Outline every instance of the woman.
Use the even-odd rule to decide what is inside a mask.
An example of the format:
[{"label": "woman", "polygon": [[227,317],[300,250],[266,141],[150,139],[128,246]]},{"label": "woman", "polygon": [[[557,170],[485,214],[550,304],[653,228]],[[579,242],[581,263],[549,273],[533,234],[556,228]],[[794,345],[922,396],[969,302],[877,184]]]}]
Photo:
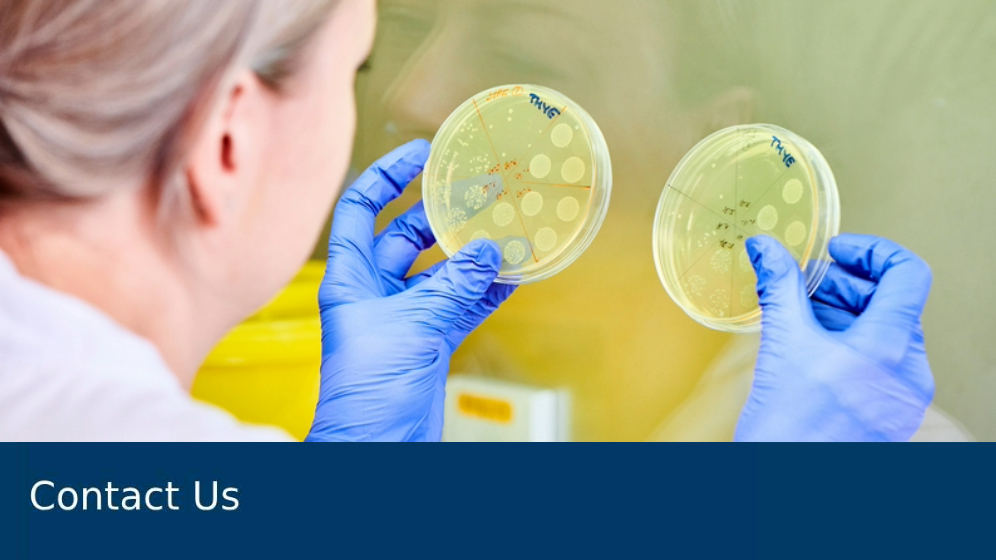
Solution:
[{"label": "woman", "polygon": [[[345,172],[355,125],[353,76],[371,48],[375,7],[369,1],[284,0],[207,3],[190,0],[2,0],[0,14],[0,439],[288,439],[281,431],[242,425],[221,411],[194,402],[186,395],[196,369],[216,340],[284,285],[306,258]],[[318,294],[324,335],[320,395],[310,440],[348,439],[439,440],[445,381],[451,353],[513,290],[494,282],[501,259],[494,243],[481,240],[422,274],[406,276],[416,256],[434,242],[419,204],[374,236],[374,217],[420,172],[428,153],[428,143],[416,140],[383,157],[343,195],[335,211],[327,272]],[[840,263],[812,304],[804,294],[798,268],[780,245],[762,237],[748,245],[758,273],[765,331],[754,388],[737,433],[743,439],[903,439],[917,426],[934,389],[919,333],[919,317],[929,286],[929,270],[915,256],[885,241],[853,236],[839,239],[830,249]]]},{"label": "woman", "polygon": [[[191,400],[187,392],[197,368],[214,343],[235,324],[268,300],[305,261],[346,171],[354,127],[353,77],[371,47],[374,24],[373,2],[297,1],[212,3],[164,1],[31,1],[4,1],[0,18],[0,115],[3,121],[1,238],[3,301],[0,317],[3,364],[0,431],[5,439],[287,439],[284,433],[240,425],[224,413]],[[327,329],[344,327],[343,337],[394,336],[392,348],[378,348],[382,360],[419,337],[421,345],[446,338],[455,346],[459,332],[473,327],[472,311],[483,317],[509,290],[499,287],[489,290],[498,259],[493,247],[470,247],[404,300],[385,303],[370,300],[404,288],[391,275],[404,279],[404,261],[428,241],[420,208],[395,224],[373,247],[371,204],[385,204],[417,171],[428,148],[418,143],[393,161],[387,160],[355,204],[342,204],[333,245],[356,255],[342,255],[324,288],[324,302],[346,303],[325,319]],[[412,411],[439,407],[449,347],[429,355],[406,355],[406,367],[424,358],[423,376],[384,395],[336,395],[325,385],[316,425],[324,428],[331,417],[360,437],[416,437],[418,429],[438,431],[438,426],[408,418]],[[340,388],[348,374],[364,375],[368,384],[375,371],[354,367],[352,346],[334,360]],[[417,325],[388,322],[403,304],[426,310]],[[398,434],[367,430],[398,428],[384,417],[398,407],[403,402],[406,427]],[[323,414],[329,398],[339,399],[333,415]]]}]

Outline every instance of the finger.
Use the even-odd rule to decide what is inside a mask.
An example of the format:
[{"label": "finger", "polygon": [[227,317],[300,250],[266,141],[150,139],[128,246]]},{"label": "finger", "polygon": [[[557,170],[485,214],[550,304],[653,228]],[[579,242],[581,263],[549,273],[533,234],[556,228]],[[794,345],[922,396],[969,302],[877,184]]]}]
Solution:
[{"label": "finger", "polygon": [[493,283],[488,288],[483,297],[479,300],[464,314],[457,319],[447,338],[451,350],[455,351],[468,335],[482,324],[502,303],[508,299],[518,286],[507,284]]},{"label": "finger", "polygon": [[853,333],[853,342],[881,360],[889,361],[898,359],[905,350],[909,337],[919,329],[921,316],[928,297],[932,281],[932,273],[927,263],[910,251],[891,241],[879,238],[872,238],[860,251],[852,245],[846,248],[855,253],[865,253],[855,262],[860,262],[879,283],[864,312],[859,316],[849,334]]},{"label": "finger", "polygon": [[411,276],[405,280],[406,288],[411,288],[419,284],[433,275],[445,265],[446,261],[441,261],[436,263],[427,269],[421,272]]},{"label": "finger", "polygon": [[377,265],[381,271],[398,279],[404,278],[420,253],[431,247],[435,243],[435,239],[427,219],[421,200],[403,214],[391,222],[381,233],[376,236],[374,243],[374,254]]},{"label": "finger", "polygon": [[932,281],[932,274],[928,265],[914,253],[888,239],[867,235],[845,234],[831,240],[830,249],[831,254],[842,268],[857,275],[878,283],[866,306],[866,312],[875,316],[885,312],[886,317],[897,314],[910,321],[917,322],[925,304]]},{"label": "finger", "polygon": [[451,258],[432,276],[405,293],[408,297],[412,298],[413,310],[422,317],[426,323],[447,334],[455,321],[480,299],[497,276],[501,261],[501,255],[495,242],[481,239],[469,243]]},{"label": "finger", "polygon": [[385,205],[399,195],[403,189],[421,170],[428,152],[428,144],[423,141],[414,141],[400,147],[383,157],[366,171],[360,177],[346,192],[336,206],[328,247],[327,271],[320,290],[320,300],[328,305],[361,300],[380,294],[382,281],[373,252],[373,235],[375,218]]},{"label": "finger", "polygon": [[363,251],[372,251],[375,218],[388,203],[397,198],[408,184],[421,172],[429,153],[429,143],[424,140],[415,140],[397,148],[376,162],[362,174],[346,191],[337,203],[334,214],[330,239],[330,255],[333,251],[333,243],[336,247],[347,246],[354,246]]},{"label": "finger", "polygon": [[861,277],[856,276],[835,263],[832,263],[823,279],[811,298],[816,302],[846,311],[853,315],[858,315],[864,311],[876,289],[876,283]]},{"label": "finger", "polygon": [[757,291],[760,305],[762,309],[762,333],[769,331],[798,328],[806,320],[815,322],[801,270],[798,264],[787,250],[777,240],[765,235],[760,235],[747,240],[746,247],[757,276]]},{"label": "finger", "polygon": [[851,327],[857,316],[854,314],[844,309],[817,301],[813,301],[812,304],[813,313],[819,323],[827,330],[837,332],[844,331]]},{"label": "finger", "polygon": [[872,235],[844,233],[830,240],[829,248],[830,254],[841,268],[861,278],[877,282],[888,266],[890,257],[905,250],[903,247],[890,240]]}]

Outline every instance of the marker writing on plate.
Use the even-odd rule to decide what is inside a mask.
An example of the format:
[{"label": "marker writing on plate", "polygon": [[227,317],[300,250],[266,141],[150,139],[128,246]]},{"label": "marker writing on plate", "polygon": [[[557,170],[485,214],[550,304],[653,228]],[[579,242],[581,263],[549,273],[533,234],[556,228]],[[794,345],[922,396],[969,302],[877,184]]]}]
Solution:
[{"label": "marker writing on plate", "polygon": [[552,119],[560,114],[560,110],[544,102],[538,95],[532,93],[529,95],[530,99],[530,103],[535,106],[544,114],[549,118]]}]

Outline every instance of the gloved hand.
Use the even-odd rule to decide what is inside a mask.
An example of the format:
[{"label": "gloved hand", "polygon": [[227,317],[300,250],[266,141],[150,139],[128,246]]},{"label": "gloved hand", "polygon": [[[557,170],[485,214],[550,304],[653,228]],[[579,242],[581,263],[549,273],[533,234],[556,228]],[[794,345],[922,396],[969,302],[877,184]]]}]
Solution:
[{"label": "gloved hand", "polygon": [[735,431],[735,440],[786,440],[907,441],[916,431],[933,396],[934,384],[925,350],[920,318],[931,286],[931,272],[927,264],[911,252],[886,239],[865,235],[845,234],[832,239],[828,250],[836,261],[810,300],[800,268],[785,248],[767,235],[749,239],[746,246],[759,279],[757,287],[762,312],[762,338],[751,392]]},{"label": "gloved hand", "polygon": [[463,340],[513,292],[513,286],[494,283],[501,261],[499,249],[492,241],[480,240],[470,243],[450,259],[422,273],[405,278],[417,255],[435,242],[421,203],[417,204],[374,236],[375,216],[420,173],[429,154],[429,143],[418,139],[392,151],[373,165],[345,192],[335,208],[326,273],[318,293],[323,334],[320,396],[308,441],[341,440],[437,440],[441,438],[446,379],[451,355]]}]

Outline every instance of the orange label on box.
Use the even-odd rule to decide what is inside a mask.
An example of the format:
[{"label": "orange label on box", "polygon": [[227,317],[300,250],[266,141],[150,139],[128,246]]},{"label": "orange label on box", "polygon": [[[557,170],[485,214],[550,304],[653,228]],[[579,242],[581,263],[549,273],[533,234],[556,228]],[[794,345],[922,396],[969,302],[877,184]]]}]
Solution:
[{"label": "orange label on box", "polygon": [[466,393],[461,393],[457,399],[458,409],[463,414],[477,418],[503,424],[512,422],[513,410],[511,403],[503,400]]}]

